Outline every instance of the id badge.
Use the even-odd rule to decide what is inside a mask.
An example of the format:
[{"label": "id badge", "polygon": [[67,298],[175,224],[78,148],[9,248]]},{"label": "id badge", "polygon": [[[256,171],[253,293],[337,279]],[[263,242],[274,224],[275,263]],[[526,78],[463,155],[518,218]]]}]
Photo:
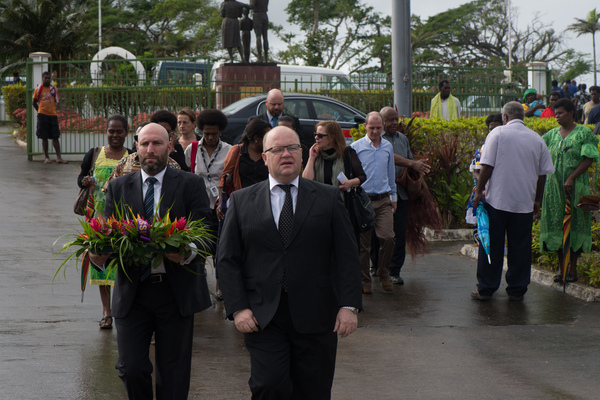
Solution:
[{"label": "id badge", "polygon": [[210,187],[210,191],[213,197],[218,197],[218,188],[214,186],[212,187]]}]

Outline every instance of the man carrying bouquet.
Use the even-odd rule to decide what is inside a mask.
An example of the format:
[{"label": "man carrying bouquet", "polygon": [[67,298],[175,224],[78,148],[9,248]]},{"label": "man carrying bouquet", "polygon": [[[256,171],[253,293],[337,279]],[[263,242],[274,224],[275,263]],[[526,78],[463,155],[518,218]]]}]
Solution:
[{"label": "man carrying bouquet", "polygon": [[[187,399],[189,389],[193,332],[193,314],[211,306],[211,302],[203,264],[189,246],[182,246],[175,252],[166,254],[163,262],[156,268],[146,265],[137,265],[132,268],[118,266],[116,277],[112,308],[116,326],[119,356],[116,366],[125,385],[130,399],[153,399],[152,376],[153,367],[149,357],[151,338],[155,334],[155,361],[156,399]],[[131,209],[134,215],[144,216],[150,224],[154,218],[164,218],[169,211],[170,218],[188,218],[192,220],[209,219],[210,211],[204,181],[198,176],[167,167],[169,136],[166,130],[158,124],[152,123],[143,128],[138,135],[138,154],[142,169],[109,182],[104,214],[105,218],[118,217],[119,211]],[[103,267],[108,263],[110,255],[99,255],[91,254],[92,264]]]}]

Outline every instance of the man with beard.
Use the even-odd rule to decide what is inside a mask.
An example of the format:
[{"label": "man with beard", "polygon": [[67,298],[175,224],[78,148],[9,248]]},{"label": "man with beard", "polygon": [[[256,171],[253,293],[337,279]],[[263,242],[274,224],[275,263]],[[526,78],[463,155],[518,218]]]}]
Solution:
[{"label": "man with beard", "polygon": [[[146,265],[129,268],[127,274],[119,267],[116,275],[112,312],[118,332],[117,339],[119,356],[116,367],[131,399],[153,399],[152,376],[153,367],[149,357],[149,351],[152,335],[155,334],[155,365],[156,399],[187,399],[189,389],[193,332],[193,314],[208,308],[211,304],[204,267],[199,258],[188,247],[165,255],[165,260],[156,268]],[[140,170],[109,182],[104,213],[105,219],[117,215],[117,208],[130,209],[134,215],[144,215],[149,222],[156,216],[165,217],[168,211],[171,219],[186,217],[193,220],[202,219],[209,216],[210,210],[204,182],[201,177],[168,167],[169,136],[165,128],[153,122],[141,129],[138,135],[138,155],[141,166]],[[93,255],[89,257],[96,268],[105,266],[110,255]]]}]

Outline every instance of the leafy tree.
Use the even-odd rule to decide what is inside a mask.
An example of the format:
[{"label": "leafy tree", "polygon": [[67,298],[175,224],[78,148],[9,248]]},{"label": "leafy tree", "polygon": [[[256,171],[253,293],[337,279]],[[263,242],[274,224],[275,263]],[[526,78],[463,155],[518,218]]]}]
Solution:
[{"label": "leafy tree", "polygon": [[586,34],[592,34],[593,58],[593,65],[594,81],[594,85],[597,85],[596,49],[595,34],[596,32],[600,31],[600,14],[595,8],[587,14],[585,19],[576,18],[577,22],[569,26],[568,29],[569,30],[577,33],[577,37]]},{"label": "leafy tree", "polygon": [[66,60],[70,58],[76,58],[86,52],[88,39],[88,29],[83,17],[86,10],[77,2],[65,0],[9,0],[0,10],[0,58],[10,64],[1,69],[1,73],[16,66],[24,63],[30,53],[38,51],[45,51],[51,54],[53,60]]},{"label": "leafy tree", "polygon": [[[292,0],[285,9],[288,14],[288,21],[299,26],[306,36],[299,42],[297,47],[289,48],[285,51],[277,53],[277,57],[286,63],[290,60],[302,60],[307,64],[337,69],[347,65],[352,72],[362,66],[365,58],[369,58],[370,53],[369,47],[372,43],[372,39],[382,18],[379,14],[375,13],[372,7],[367,6],[359,0]],[[291,45],[295,37],[280,32],[279,36]]]},{"label": "leafy tree", "polygon": [[[492,61],[502,61],[508,64],[508,50],[506,45],[508,41],[509,26],[506,16],[506,5],[504,0],[475,0],[470,2],[430,17],[422,27],[422,34],[434,34],[430,41],[427,52],[421,55],[426,58],[447,62],[457,61],[473,63],[486,63]],[[553,29],[535,17],[525,30],[521,31],[515,28],[516,24],[512,24],[512,61],[516,63],[534,60],[552,62],[565,55],[566,51],[562,48],[561,39]]]},{"label": "leafy tree", "polygon": [[[219,47],[221,18],[215,0],[102,0],[102,35],[103,47],[112,46],[122,47],[137,55],[150,51],[159,56],[210,55]],[[94,0],[88,0],[90,11],[87,17],[92,28],[96,33],[98,29],[98,2]]]},{"label": "leafy tree", "polygon": [[584,53],[577,52],[573,49],[569,49],[563,58],[554,62],[553,75],[559,82],[563,82],[568,79],[569,80],[575,77],[586,74],[592,70],[592,63]]}]

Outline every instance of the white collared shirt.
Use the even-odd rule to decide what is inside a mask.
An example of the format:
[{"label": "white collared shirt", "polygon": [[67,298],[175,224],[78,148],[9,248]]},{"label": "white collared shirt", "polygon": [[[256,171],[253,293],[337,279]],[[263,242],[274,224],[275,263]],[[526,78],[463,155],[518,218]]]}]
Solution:
[{"label": "white collared shirt", "polygon": [[[273,125],[273,118],[276,118],[274,117],[267,111],[266,113],[268,118],[269,123],[272,127]],[[282,115],[280,114],[277,118],[281,117]]]},{"label": "white collared shirt", "polygon": [[[158,207],[161,199],[161,191],[165,173],[166,171],[166,167],[160,172],[153,177],[158,180],[154,184],[154,192],[155,190],[154,202],[155,216],[159,213]],[[142,184],[142,191],[143,198],[144,200],[149,186],[146,178],[151,177],[141,168]],[[151,274],[166,273],[166,271],[163,260],[158,268],[152,269]],[[195,257],[197,253],[192,252],[190,256],[186,259],[181,261],[180,265],[185,265],[190,263]],[[190,247],[196,248],[196,245],[194,243],[190,243]]]},{"label": "white collared shirt", "polygon": [[[277,182],[269,173],[269,182],[271,205],[273,215],[274,219],[277,229],[279,228],[278,225],[280,214],[284,204],[286,193],[281,187],[277,186],[282,183]],[[292,202],[294,213],[296,208],[297,201],[298,189],[299,177],[296,177],[290,184],[294,186],[291,189]]]},{"label": "white collared shirt", "polygon": [[[166,167],[160,172],[153,177],[157,179],[154,185],[154,211],[155,209],[154,215],[157,215],[158,211],[158,207],[161,197],[161,191],[165,173],[166,171]],[[146,179],[150,176],[141,168],[142,184],[142,198],[145,199],[149,184]]]}]

